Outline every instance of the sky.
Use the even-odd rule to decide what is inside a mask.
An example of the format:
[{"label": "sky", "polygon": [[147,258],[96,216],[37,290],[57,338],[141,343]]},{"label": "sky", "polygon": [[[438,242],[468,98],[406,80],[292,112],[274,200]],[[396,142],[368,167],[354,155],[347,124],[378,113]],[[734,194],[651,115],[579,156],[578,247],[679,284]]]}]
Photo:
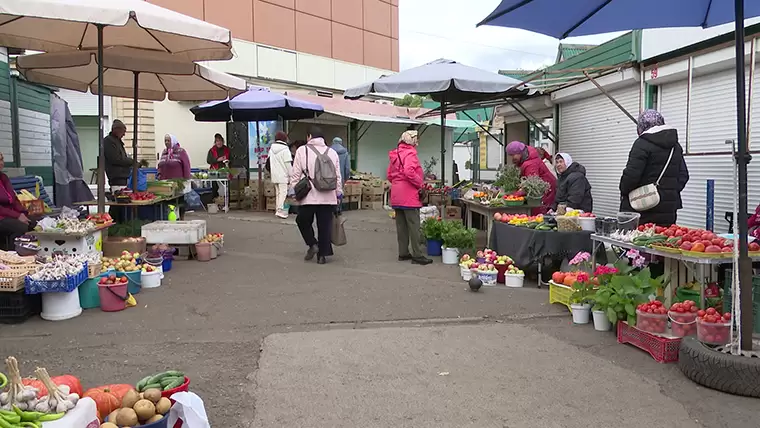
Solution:
[{"label": "sky", "polygon": [[[399,0],[400,66],[401,70],[417,66],[439,58],[446,58],[483,69],[494,71],[501,69],[523,69],[534,70],[555,62],[559,40],[550,37],[522,30],[486,26],[475,28],[477,24],[497,7],[501,0]],[[611,33],[611,34],[569,38],[564,41],[570,43],[598,44],[609,40],[623,33]]]}]

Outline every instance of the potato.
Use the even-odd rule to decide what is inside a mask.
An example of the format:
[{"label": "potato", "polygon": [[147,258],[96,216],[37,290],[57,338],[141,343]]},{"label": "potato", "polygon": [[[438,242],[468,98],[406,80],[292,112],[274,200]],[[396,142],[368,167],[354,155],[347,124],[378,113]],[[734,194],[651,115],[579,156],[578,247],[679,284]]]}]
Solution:
[{"label": "potato", "polygon": [[169,411],[171,407],[171,401],[167,398],[165,397],[161,397],[159,401],[156,404],[156,413],[163,415],[167,414]]},{"label": "potato", "polygon": [[144,391],[143,394],[144,398],[151,401],[152,403],[156,403],[160,400],[161,396],[161,391],[158,389],[154,388]]},{"label": "potato", "polygon": [[145,424],[146,425],[157,422],[163,418],[163,416],[159,414],[155,415],[146,421]]},{"label": "potato", "polygon": [[123,396],[121,407],[124,408],[132,408],[139,399],[139,395],[136,390],[132,389],[131,389]]},{"label": "potato", "polygon": [[125,425],[130,427],[136,425],[138,422],[138,418],[137,414],[134,409],[130,408],[121,408],[117,416],[116,421],[117,425],[124,427]]},{"label": "potato", "polygon": [[118,415],[120,409],[117,409],[115,410],[109,414],[107,419],[112,423],[116,424],[117,415]]},{"label": "potato", "polygon": [[100,428],[117,428],[119,427],[115,424],[110,422],[106,422],[102,424],[101,423]]},{"label": "potato", "polygon": [[156,414],[156,410],[155,406],[151,400],[143,399],[136,402],[133,408],[136,413],[139,420],[142,421],[148,420]]}]

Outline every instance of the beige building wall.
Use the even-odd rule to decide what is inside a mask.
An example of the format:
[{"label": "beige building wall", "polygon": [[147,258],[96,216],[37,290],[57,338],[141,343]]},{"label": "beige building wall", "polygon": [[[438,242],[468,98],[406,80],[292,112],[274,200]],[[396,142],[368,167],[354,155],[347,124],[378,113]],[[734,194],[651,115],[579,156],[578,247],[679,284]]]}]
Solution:
[{"label": "beige building wall", "polygon": [[230,29],[234,38],[280,48],[287,49],[386,70],[399,71],[399,21],[398,0],[147,0],[153,3]]}]

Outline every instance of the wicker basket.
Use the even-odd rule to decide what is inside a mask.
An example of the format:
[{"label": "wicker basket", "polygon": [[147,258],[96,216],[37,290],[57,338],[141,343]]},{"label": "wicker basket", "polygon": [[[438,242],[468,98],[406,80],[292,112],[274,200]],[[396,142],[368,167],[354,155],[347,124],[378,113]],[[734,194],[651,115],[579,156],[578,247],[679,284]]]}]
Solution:
[{"label": "wicker basket", "polygon": [[39,265],[33,264],[26,264],[24,265],[7,265],[7,269],[0,270],[0,292],[13,292],[24,288],[25,284],[24,279],[27,274],[36,270]]},{"label": "wicker basket", "polygon": [[11,252],[0,250],[0,263],[8,265],[24,265],[33,264],[37,261],[35,256],[27,256],[23,257],[18,255],[14,252]]}]

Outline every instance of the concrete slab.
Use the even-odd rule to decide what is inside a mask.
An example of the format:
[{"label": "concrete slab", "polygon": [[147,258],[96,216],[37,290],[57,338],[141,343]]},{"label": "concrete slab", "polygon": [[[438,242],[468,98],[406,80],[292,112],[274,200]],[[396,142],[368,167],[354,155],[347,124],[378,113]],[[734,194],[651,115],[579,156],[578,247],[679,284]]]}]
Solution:
[{"label": "concrete slab", "polygon": [[591,355],[552,337],[520,325],[494,324],[488,325],[352,330],[275,334],[265,338],[256,379],[256,428],[295,427],[415,427],[575,428],[598,427],[640,428],[644,419],[647,426],[682,428],[698,426],[680,403],[661,393],[657,384],[633,372]]}]

